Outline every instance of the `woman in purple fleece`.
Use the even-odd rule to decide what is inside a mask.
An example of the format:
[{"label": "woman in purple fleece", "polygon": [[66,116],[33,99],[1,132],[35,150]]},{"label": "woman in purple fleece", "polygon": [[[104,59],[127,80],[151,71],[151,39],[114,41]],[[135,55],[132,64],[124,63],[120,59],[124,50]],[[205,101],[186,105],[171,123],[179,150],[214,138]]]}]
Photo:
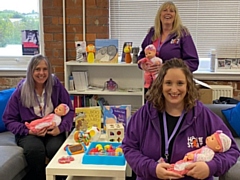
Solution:
[{"label": "woman in purple fleece", "polygon": [[[172,58],[179,58],[183,59],[185,63],[189,66],[191,72],[198,70],[199,61],[198,54],[192,38],[189,31],[186,27],[182,25],[181,19],[177,8],[174,3],[169,1],[162,4],[158,10],[155,18],[155,22],[153,27],[151,27],[148,33],[144,39],[141,46],[142,49],[138,57],[138,61],[139,60],[145,57],[144,49],[150,44],[153,44],[157,50],[157,56],[163,60],[163,63]],[[156,74],[161,69],[161,65],[153,65],[145,63],[142,63],[138,66],[145,71],[151,72]],[[151,85],[147,84],[143,87],[145,87],[145,93]]]},{"label": "woman in purple fleece", "polygon": [[[195,84],[193,80],[193,75],[184,61],[180,59],[173,58],[163,64],[158,76],[147,93],[147,101],[131,118],[128,125],[122,145],[124,154],[127,161],[130,166],[137,175],[137,180],[177,179],[191,180],[198,179],[213,180],[213,176],[220,176],[230,169],[236,162],[240,154],[240,152],[234,140],[230,131],[221,119],[202,104],[198,99],[199,95]],[[188,171],[185,176],[166,170],[174,163],[182,159],[186,153],[200,148],[206,145],[205,139],[218,130],[222,130],[225,134],[231,138],[232,142],[231,146],[229,150],[215,155],[213,159],[208,162],[195,162],[185,167]]]},{"label": "woman in purple fleece", "polygon": [[[74,110],[68,93],[56,76],[52,75],[52,68],[50,63],[47,58],[41,55],[37,55],[32,57],[29,63],[25,80],[21,81],[15,91],[12,95],[6,107],[3,118],[6,128],[14,134],[18,145],[23,148],[25,157],[29,167],[29,171],[24,180],[46,180],[45,169],[45,161],[46,157],[51,160],[52,158],[65,140],[65,132],[71,131],[74,114]],[[43,128],[36,132],[28,129],[25,123],[41,118],[53,112],[56,107],[62,103],[67,104],[69,108],[68,114],[62,117],[61,125],[57,126],[52,126],[47,128]]]}]

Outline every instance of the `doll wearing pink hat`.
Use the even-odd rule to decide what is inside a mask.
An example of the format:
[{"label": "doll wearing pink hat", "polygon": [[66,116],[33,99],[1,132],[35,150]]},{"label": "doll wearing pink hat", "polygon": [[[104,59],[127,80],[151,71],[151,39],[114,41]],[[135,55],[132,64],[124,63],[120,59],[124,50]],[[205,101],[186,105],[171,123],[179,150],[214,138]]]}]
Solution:
[{"label": "doll wearing pink hat", "polygon": [[219,130],[212,134],[213,135],[207,137],[206,140],[206,145],[194,151],[187,153],[183,159],[179,161],[174,164],[172,164],[172,166],[169,170],[173,171],[182,175],[186,174],[189,171],[185,169],[186,166],[194,162],[204,161],[207,162],[213,159],[215,153],[225,152],[226,151],[230,148],[231,144],[231,139],[225,134],[221,131]]},{"label": "doll wearing pink hat", "polygon": [[[147,48],[144,49],[145,55],[145,57],[139,60],[138,63],[143,63],[144,65],[144,63],[148,65],[153,64],[160,64],[158,65],[162,64],[162,59],[161,59],[157,57],[156,56],[156,49],[154,45],[152,44],[149,45],[145,47]],[[145,82],[144,85],[145,88],[149,88],[152,83],[153,80],[155,80],[158,74],[154,72],[155,73],[150,72],[146,72],[145,70],[144,75]]]}]

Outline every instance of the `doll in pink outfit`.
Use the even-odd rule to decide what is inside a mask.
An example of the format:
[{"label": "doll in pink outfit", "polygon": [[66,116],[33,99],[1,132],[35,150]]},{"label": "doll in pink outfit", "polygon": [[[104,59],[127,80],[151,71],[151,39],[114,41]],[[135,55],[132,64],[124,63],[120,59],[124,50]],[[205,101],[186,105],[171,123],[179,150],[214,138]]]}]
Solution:
[{"label": "doll in pink outfit", "polygon": [[65,115],[69,112],[69,108],[67,104],[64,104],[62,103],[56,107],[54,111],[54,113],[52,113],[46,116],[41,118],[42,119],[37,119],[30,122],[31,123],[25,122],[25,124],[29,130],[33,130],[31,131],[36,132],[43,128],[54,126],[58,126],[61,122],[61,117]]},{"label": "doll in pink outfit", "polygon": [[174,164],[172,164],[172,166],[169,170],[173,171],[182,175],[186,174],[189,171],[185,169],[186,166],[194,162],[204,161],[205,162],[211,161],[216,153],[224,152],[228,150],[230,148],[231,144],[231,139],[225,134],[221,131],[219,131],[221,130],[217,131],[213,134],[212,135],[207,137],[206,140],[206,145],[197,150],[193,151],[190,152],[185,155],[184,159],[179,161]]},{"label": "doll in pink outfit", "polygon": [[[157,56],[156,58],[156,49],[154,45],[152,44],[151,44],[147,46],[144,51],[145,53],[145,57],[139,60],[138,63],[146,63],[147,65],[154,64],[160,64],[158,65],[162,64],[162,59],[158,58]],[[153,80],[155,80],[158,74],[156,73],[146,72],[145,70],[144,75],[145,82],[144,85],[145,88],[149,88],[152,83]]]}]

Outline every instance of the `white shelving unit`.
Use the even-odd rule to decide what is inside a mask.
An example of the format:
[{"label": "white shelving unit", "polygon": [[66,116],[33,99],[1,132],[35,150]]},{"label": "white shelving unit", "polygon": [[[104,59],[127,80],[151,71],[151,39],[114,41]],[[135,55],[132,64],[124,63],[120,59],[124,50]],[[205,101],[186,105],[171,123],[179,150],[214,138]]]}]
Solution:
[{"label": "white shelving unit", "polygon": [[[89,95],[87,94],[99,95],[99,97],[104,97],[108,102],[111,105],[131,104],[133,108],[137,108],[141,107],[144,103],[144,89],[143,82],[144,84],[143,75],[143,71],[139,69],[137,64],[115,63],[89,63],[73,61],[69,61],[64,63],[65,69],[65,89],[69,90],[69,77],[73,71],[81,71],[83,70],[88,72],[88,77],[89,85],[100,88],[90,89],[84,91],[67,91],[71,94],[80,95]],[[118,91],[113,91],[103,90],[106,80],[107,82],[110,78],[118,84]],[[131,92],[131,90],[135,90],[138,89],[138,91]]]}]

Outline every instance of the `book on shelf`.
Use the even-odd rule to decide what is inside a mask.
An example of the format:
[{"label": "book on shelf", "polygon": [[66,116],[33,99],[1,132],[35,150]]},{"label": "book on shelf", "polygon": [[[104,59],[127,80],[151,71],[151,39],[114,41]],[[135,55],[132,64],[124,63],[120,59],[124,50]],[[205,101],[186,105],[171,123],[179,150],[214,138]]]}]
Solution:
[{"label": "book on shelf", "polygon": [[127,126],[127,125],[131,117],[131,105],[111,105],[107,106],[103,106],[102,108],[103,118],[103,125],[105,129],[106,125],[107,124],[118,123],[122,123],[124,127],[125,131]]},{"label": "book on shelf", "polygon": [[85,107],[96,106],[98,105],[98,101],[97,100],[94,96],[95,95],[73,95],[72,98],[73,106],[74,108],[81,107]]},{"label": "book on shelf", "polygon": [[116,39],[95,39],[95,45],[96,49],[95,56],[95,62],[100,63],[118,63],[118,40]]},{"label": "book on shelf", "polygon": [[94,106],[90,107],[79,107],[75,108],[75,115],[76,113],[75,122],[75,126],[77,130],[79,130],[83,124],[87,125],[87,128],[90,128],[94,126],[99,127],[97,128],[101,129],[101,120],[102,122],[101,114],[101,110],[100,106]]},{"label": "book on shelf", "polygon": [[78,91],[84,91],[88,89],[88,75],[87,71],[73,71],[72,73],[75,89]]}]

